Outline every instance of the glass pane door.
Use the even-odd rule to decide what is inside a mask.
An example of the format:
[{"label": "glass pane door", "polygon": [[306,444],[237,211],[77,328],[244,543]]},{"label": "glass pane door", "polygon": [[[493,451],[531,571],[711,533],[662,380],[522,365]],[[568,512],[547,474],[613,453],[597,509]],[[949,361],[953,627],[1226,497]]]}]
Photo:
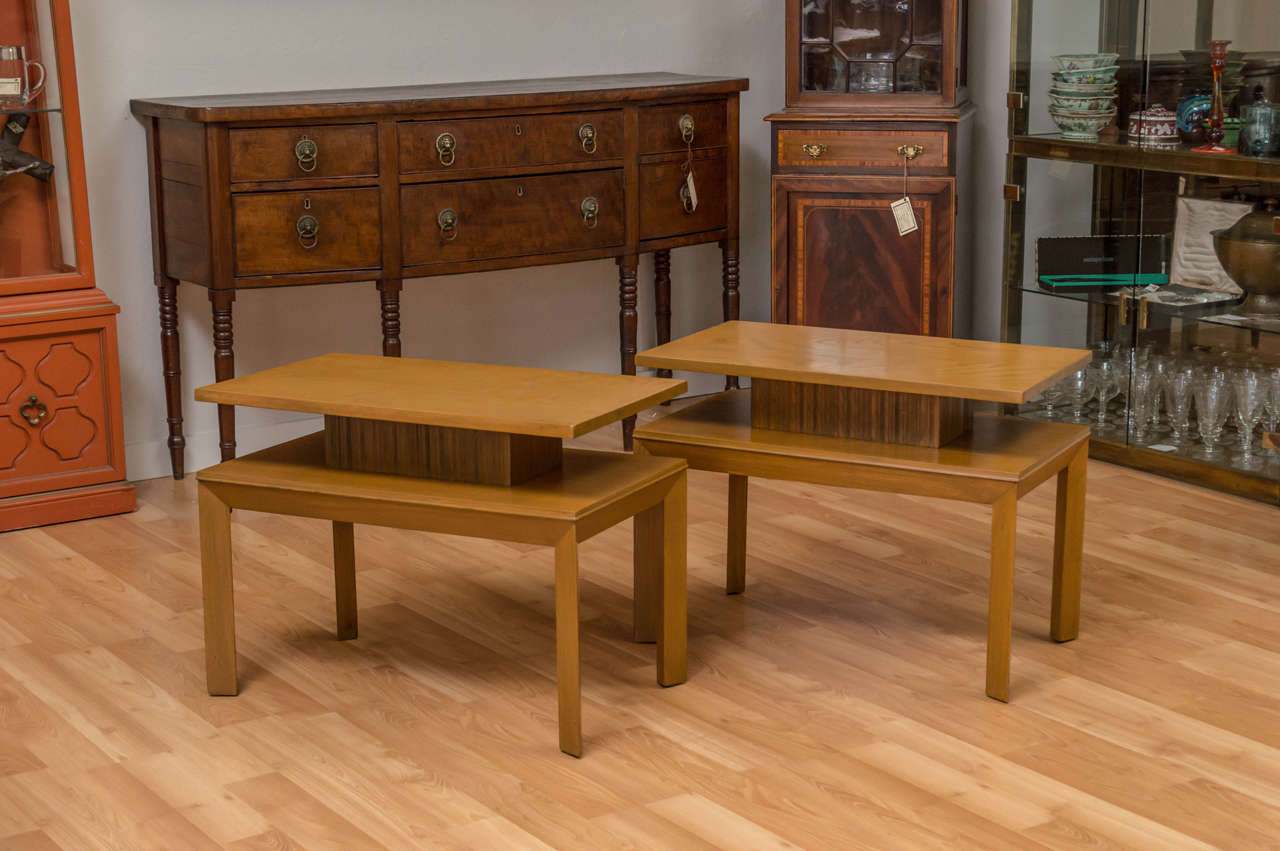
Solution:
[{"label": "glass pane door", "polygon": [[908,93],[939,94],[942,88],[943,46],[943,0],[804,0],[801,15],[801,91],[870,94]]}]

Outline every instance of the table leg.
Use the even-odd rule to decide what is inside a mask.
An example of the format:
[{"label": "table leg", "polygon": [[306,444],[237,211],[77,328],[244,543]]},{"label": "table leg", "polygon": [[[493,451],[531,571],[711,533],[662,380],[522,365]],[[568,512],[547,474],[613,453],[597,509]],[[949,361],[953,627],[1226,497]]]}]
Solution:
[{"label": "table leg", "polygon": [[662,502],[662,529],[661,612],[657,652],[657,682],[664,687],[684,683],[687,677],[687,475],[682,470]]},{"label": "table leg", "polygon": [[1054,641],[1063,642],[1073,640],[1078,636],[1081,587],[1081,578],[1088,448],[1086,443],[1078,449],[1067,466],[1058,474],[1052,591],[1051,624],[1051,636]]},{"label": "table leg", "polygon": [[[210,290],[209,296],[213,306],[213,330],[215,381],[229,380],[234,377],[232,306],[235,296],[235,290]],[[218,413],[221,459],[226,461],[235,458],[235,408],[230,405],[218,405]]]},{"label": "table leg", "polygon": [[578,567],[578,552],[576,528],[571,526],[555,544],[555,620],[559,730],[560,749],[569,755],[580,757],[582,753]]},{"label": "table leg", "polygon": [[238,691],[237,683],[230,522],[230,507],[205,485],[199,485],[198,494],[207,690],[212,695],[235,695]]},{"label": "table leg", "polygon": [[383,356],[401,357],[400,322],[400,294],[403,283],[401,279],[384,279],[377,282],[377,288],[380,294],[382,343]]},{"label": "table leg", "polygon": [[167,412],[168,442],[173,479],[181,479],[184,474],[184,459],[185,439],[182,426],[181,355],[178,325],[177,279],[162,275],[158,280],[159,310],[161,330],[162,359]]},{"label": "table leg", "polygon": [[[635,358],[637,347],[637,258],[633,256],[618,257],[620,311],[619,315],[620,337],[621,373],[628,375],[636,375]],[[636,419],[634,415],[623,420],[622,425],[624,450],[630,451],[632,447],[632,434],[634,430]]]},{"label": "table leg", "polygon": [[726,573],[726,594],[739,594],[745,592],[748,476],[730,474],[728,494],[728,531]]},{"label": "table leg", "polygon": [[992,512],[986,681],[986,695],[1007,703],[1009,696],[1013,579],[1018,491],[1013,486],[994,502]]},{"label": "table leg", "polygon": [[[670,249],[654,251],[655,328],[657,345],[661,345],[671,340],[671,302]],[[672,370],[660,368],[657,372],[658,377],[672,378]]]},{"label": "table leg", "polygon": [[[727,239],[720,242],[722,252],[723,304],[723,321],[736,321],[739,317],[739,262],[738,257],[739,243],[737,239]],[[726,389],[734,389],[739,387],[738,376],[726,376]]]},{"label": "table leg", "polygon": [[663,502],[636,513],[633,523],[633,639],[639,643],[657,642],[661,616],[659,598],[662,587],[663,549]]},{"label": "table leg", "polygon": [[348,522],[332,521],[334,571],[335,575],[336,631],[338,640],[348,640],[358,638],[358,628],[354,538],[354,525]]}]

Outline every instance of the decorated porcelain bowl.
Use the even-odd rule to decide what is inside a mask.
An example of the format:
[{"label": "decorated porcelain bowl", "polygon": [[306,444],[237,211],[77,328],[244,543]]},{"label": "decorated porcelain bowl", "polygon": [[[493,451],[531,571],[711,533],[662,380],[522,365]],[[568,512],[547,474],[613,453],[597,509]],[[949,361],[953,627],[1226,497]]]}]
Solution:
[{"label": "decorated porcelain bowl", "polygon": [[1116,83],[1092,84],[1077,84],[1054,82],[1050,88],[1053,93],[1081,96],[1115,96],[1117,89]]},{"label": "decorated porcelain bowl", "polygon": [[1101,130],[1111,124],[1118,112],[1114,109],[1101,113],[1066,113],[1051,109],[1050,116],[1059,129],[1063,138],[1087,141],[1096,141]]},{"label": "decorated porcelain bowl", "polygon": [[1094,96],[1065,92],[1055,89],[1050,89],[1049,94],[1051,109],[1066,113],[1098,113],[1112,110],[1115,104],[1115,99],[1113,95]]},{"label": "decorated porcelain bowl", "polygon": [[1058,71],[1052,72],[1051,76],[1056,83],[1083,84],[1111,84],[1115,82],[1118,66],[1112,65],[1107,67],[1069,71]]},{"label": "decorated porcelain bowl", "polygon": [[1118,58],[1119,53],[1081,53],[1077,54],[1067,54],[1050,57],[1058,63],[1060,71],[1073,71],[1103,68],[1114,66]]},{"label": "decorated porcelain bowl", "polygon": [[1146,110],[1132,113],[1129,117],[1127,134],[1130,143],[1148,146],[1177,146],[1179,142],[1176,114],[1160,105],[1156,105]]}]

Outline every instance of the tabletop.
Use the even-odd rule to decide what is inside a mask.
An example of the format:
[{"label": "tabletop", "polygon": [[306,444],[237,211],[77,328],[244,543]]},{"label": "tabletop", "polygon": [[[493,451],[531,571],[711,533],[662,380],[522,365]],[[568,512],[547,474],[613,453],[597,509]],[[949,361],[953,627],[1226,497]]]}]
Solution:
[{"label": "tabletop", "polygon": [[1090,362],[1092,352],[1084,350],[782,324],[734,321],[715,326],[638,354],[635,363],[647,367],[748,376],[752,378],[841,386],[1006,403],[1023,403]]},{"label": "tabletop", "polygon": [[349,354],[328,354],[199,388],[194,392],[197,401],[368,419],[562,438],[576,437],[680,395],[688,386],[678,380],[521,367]]}]

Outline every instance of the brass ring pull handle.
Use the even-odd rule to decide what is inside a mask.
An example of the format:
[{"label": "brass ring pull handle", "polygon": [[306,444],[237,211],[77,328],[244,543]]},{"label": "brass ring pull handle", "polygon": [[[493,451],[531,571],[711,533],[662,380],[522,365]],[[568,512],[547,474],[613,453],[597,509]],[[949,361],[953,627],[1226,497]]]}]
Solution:
[{"label": "brass ring pull handle", "polygon": [[441,233],[441,237],[447,241],[453,241],[457,236],[458,214],[452,209],[447,208],[440,211],[437,216],[437,223]]},{"label": "brass ring pull handle", "polygon": [[313,216],[308,214],[300,217],[296,223],[296,227],[299,243],[303,249],[308,250],[314,249],[318,243],[319,221]]},{"label": "brass ring pull handle", "polygon": [[596,129],[592,123],[583,123],[578,130],[578,138],[580,139],[583,151],[588,154],[594,154],[597,149],[597,140]]},{"label": "brass ring pull handle", "polygon": [[317,168],[318,146],[316,142],[304,134],[295,145],[294,152],[300,170],[306,173],[311,173]]},{"label": "brass ring pull handle", "polygon": [[909,161],[914,159],[923,154],[925,150],[923,146],[919,145],[902,145],[897,148],[897,153],[905,159]]},{"label": "brass ring pull handle", "polygon": [[683,207],[685,214],[690,215],[694,213],[696,209],[696,205],[689,187],[688,180],[682,182],[678,191],[678,195]]},{"label": "brass ring pull handle", "polygon": [[454,164],[456,153],[456,139],[449,133],[442,133],[435,139],[435,145],[441,165],[448,167]]},{"label": "brass ring pull handle", "polygon": [[695,128],[695,120],[691,114],[685,113],[680,118],[678,122],[678,127],[682,140],[687,144],[691,144],[694,138]]},{"label": "brass ring pull handle", "polygon": [[599,200],[592,196],[588,196],[581,201],[580,210],[584,223],[588,229],[594,229],[598,226]]},{"label": "brass ring pull handle", "polygon": [[812,159],[818,159],[829,149],[825,144],[815,143],[807,143],[802,146],[802,150]]},{"label": "brass ring pull handle", "polygon": [[[34,426],[39,425],[48,412],[47,407],[38,400],[37,396],[33,394],[19,410],[20,415],[24,418],[29,425]],[[28,413],[29,409],[35,413]]]}]

